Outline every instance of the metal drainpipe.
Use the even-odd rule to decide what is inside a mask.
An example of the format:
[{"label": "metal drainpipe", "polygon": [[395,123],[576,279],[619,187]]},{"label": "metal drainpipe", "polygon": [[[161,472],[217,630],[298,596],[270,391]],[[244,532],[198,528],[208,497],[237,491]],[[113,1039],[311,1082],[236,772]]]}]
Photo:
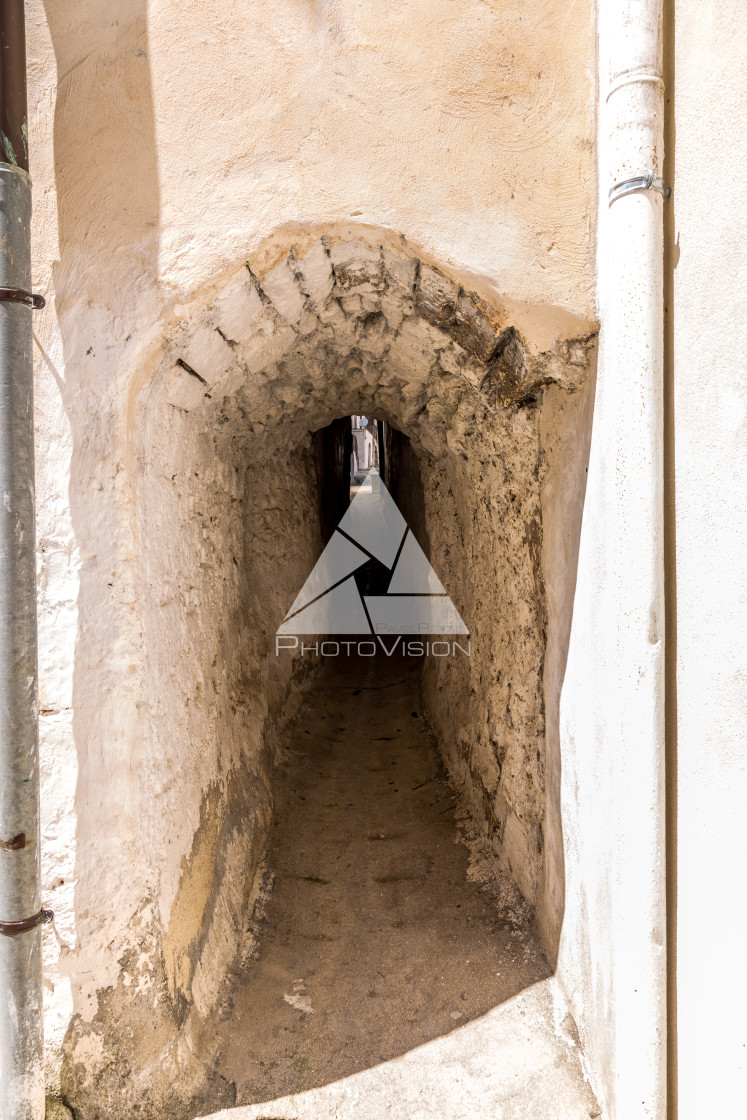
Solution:
[{"label": "metal drainpipe", "polygon": [[32,307],[43,307],[43,300],[30,294],[30,232],[31,186],[28,169],[24,0],[0,0],[0,309],[0,1116],[5,1120],[42,1120],[45,1110],[40,925],[52,916],[41,909],[39,799],[32,341]]},{"label": "metal drainpipe", "polygon": [[618,770],[618,795],[628,805],[617,867],[613,869],[618,950],[615,965],[615,1053],[613,1118],[663,1120],[666,1113],[666,933],[665,884],[663,459],[663,209],[668,191],[661,179],[663,157],[662,0],[603,0],[600,9],[602,208],[600,227],[599,281],[606,373],[615,383],[609,387],[615,415],[615,514],[617,535],[614,565],[618,611],[617,633],[610,636],[617,648],[621,703],[619,724],[625,751]]}]

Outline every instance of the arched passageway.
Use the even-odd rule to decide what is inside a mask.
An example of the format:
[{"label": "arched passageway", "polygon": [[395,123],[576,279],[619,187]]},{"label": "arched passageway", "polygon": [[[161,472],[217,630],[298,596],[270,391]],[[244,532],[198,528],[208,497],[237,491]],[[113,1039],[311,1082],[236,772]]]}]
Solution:
[{"label": "arched passageway", "polygon": [[529,907],[473,841],[469,855],[470,816],[446,778],[420,706],[421,658],[353,657],[325,661],[285,734],[282,756],[273,776],[274,818],[267,855],[229,991],[217,1015],[215,1071],[235,1088],[241,1120],[263,1117],[426,1117],[466,1120],[476,1116],[587,1118],[596,1107],[575,1055],[557,1032],[547,980],[551,972],[529,922]]},{"label": "arched passageway", "polygon": [[[284,623],[275,646],[305,646],[317,660],[294,717],[285,724],[272,779],[273,817],[266,857],[256,877],[237,962],[215,1020],[213,1072],[234,1089],[243,1120],[265,1116],[427,1116],[466,1120],[480,1110],[489,1115],[560,1115],[585,1119],[596,1106],[573,1054],[557,1032],[545,980],[552,974],[531,924],[532,908],[476,831],[467,801],[450,785],[423,711],[422,679],[427,657],[469,657],[471,642],[463,635],[400,634],[304,634],[304,609]],[[323,540],[355,525],[370,544],[377,492],[386,484],[419,542],[430,553],[418,461],[405,435],[380,423],[381,452],[356,416],[354,432],[367,432],[365,462],[380,460],[381,474],[347,476],[351,427],[347,417],[318,432]],[[370,557],[351,577],[368,609],[371,595],[385,595],[396,577],[380,560]],[[347,490],[363,512],[346,518]]]},{"label": "arched passageway", "polygon": [[[153,801],[142,827],[152,840],[152,985],[115,988],[94,1028],[117,1035],[123,1069],[140,1070],[138,1078],[79,1080],[80,1066],[66,1065],[70,1094],[97,1115],[129,1098],[173,1115],[195,1115],[195,1101],[232,1103],[231,1078],[209,1071],[215,1016],[226,1000],[258,889],[273,813],[288,792],[272,778],[277,758],[286,759],[324,672],[311,657],[277,656],[274,633],[320,554],[340,505],[323,506],[325,472],[346,456],[340,443],[321,434],[341,418],[362,414],[387,423],[403,507],[470,632],[470,657],[425,659],[422,674],[409,666],[404,676],[422,699],[415,708],[432,728],[446,770],[494,882],[512,883],[528,918],[539,909],[551,940],[559,934],[558,883],[549,885],[543,675],[546,634],[542,541],[540,415],[546,385],[573,391],[586,376],[592,338],[555,336],[552,345],[531,344],[504,309],[473,293],[396,237],[376,231],[336,229],[275,242],[198,297],[165,327],[159,358],[132,397],[133,465],[138,545],[143,707],[147,712],[148,762]],[[544,974],[540,950],[527,940],[527,954],[514,978],[519,988]],[[427,781],[442,782],[424,739],[411,744]],[[442,867],[455,878],[467,855],[450,852]],[[473,895],[487,928],[503,921]],[[78,1021],[67,1044],[70,1052],[91,1027]],[[122,1043],[122,1023],[148,1025]],[[446,841],[433,821],[433,845]],[[423,495],[412,501],[416,473]],[[501,998],[488,984],[484,999]]]}]

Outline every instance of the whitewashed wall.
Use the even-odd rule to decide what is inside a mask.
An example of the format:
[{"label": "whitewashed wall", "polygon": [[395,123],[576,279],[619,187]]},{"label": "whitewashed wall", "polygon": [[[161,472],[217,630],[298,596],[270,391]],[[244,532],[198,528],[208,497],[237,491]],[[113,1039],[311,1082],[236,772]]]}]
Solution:
[{"label": "whitewashed wall", "polygon": [[672,656],[676,671],[676,724],[671,727],[672,768],[670,790],[676,817],[676,878],[671,895],[676,902],[676,1033],[672,1047],[677,1066],[679,1117],[686,1120],[710,1114],[737,1114],[743,1109],[747,1080],[747,973],[742,962],[747,908],[743,884],[747,855],[747,647],[746,478],[747,474],[747,365],[743,343],[747,306],[747,252],[745,248],[747,83],[744,64],[747,38],[743,7],[733,0],[722,3],[676,0],[671,38],[674,124],[671,137],[673,178],[671,229],[671,342],[672,414],[670,501],[673,564],[667,573],[676,610],[676,635]]}]

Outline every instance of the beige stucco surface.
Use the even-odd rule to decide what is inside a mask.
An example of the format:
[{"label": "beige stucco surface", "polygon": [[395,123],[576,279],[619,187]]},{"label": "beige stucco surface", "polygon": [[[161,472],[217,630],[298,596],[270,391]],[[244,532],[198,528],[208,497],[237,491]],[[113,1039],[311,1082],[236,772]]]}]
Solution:
[{"label": "beige stucco surface", "polygon": [[43,86],[56,80],[48,47],[53,47],[60,86],[55,108],[55,165],[60,201],[60,236],[89,268],[106,261],[111,281],[110,242],[152,274],[155,262],[143,242],[158,250],[158,279],[173,292],[217,271],[286,221],[356,218],[399,230],[415,241],[495,280],[507,295],[589,311],[592,300],[590,214],[578,205],[579,193],[589,189],[592,167],[590,101],[593,69],[591,12],[578,1],[556,11],[544,4],[415,2],[379,6],[294,2],[253,5],[250,18],[240,4],[131,2],[38,4],[38,48],[45,51]]}]

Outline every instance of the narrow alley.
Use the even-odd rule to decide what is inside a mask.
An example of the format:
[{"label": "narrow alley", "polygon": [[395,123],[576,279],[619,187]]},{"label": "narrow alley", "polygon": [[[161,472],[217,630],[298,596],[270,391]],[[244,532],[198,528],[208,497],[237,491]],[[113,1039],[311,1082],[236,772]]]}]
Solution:
[{"label": "narrow alley", "polygon": [[551,1117],[555,1120],[583,1120],[600,1114],[580,1070],[577,1052],[554,1011],[550,969],[525,920],[526,910],[510,883],[481,883],[480,858],[470,857],[460,826],[458,800],[447,782],[419,705],[419,661],[395,655],[390,658],[330,658],[320,667],[289,730],[286,749],[274,775],[275,811],[263,884],[246,936],[241,970],[220,1016],[218,1074],[235,1084],[238,1107],[215,1115],[243,1120],[392,1117],[396,1118]]}]

